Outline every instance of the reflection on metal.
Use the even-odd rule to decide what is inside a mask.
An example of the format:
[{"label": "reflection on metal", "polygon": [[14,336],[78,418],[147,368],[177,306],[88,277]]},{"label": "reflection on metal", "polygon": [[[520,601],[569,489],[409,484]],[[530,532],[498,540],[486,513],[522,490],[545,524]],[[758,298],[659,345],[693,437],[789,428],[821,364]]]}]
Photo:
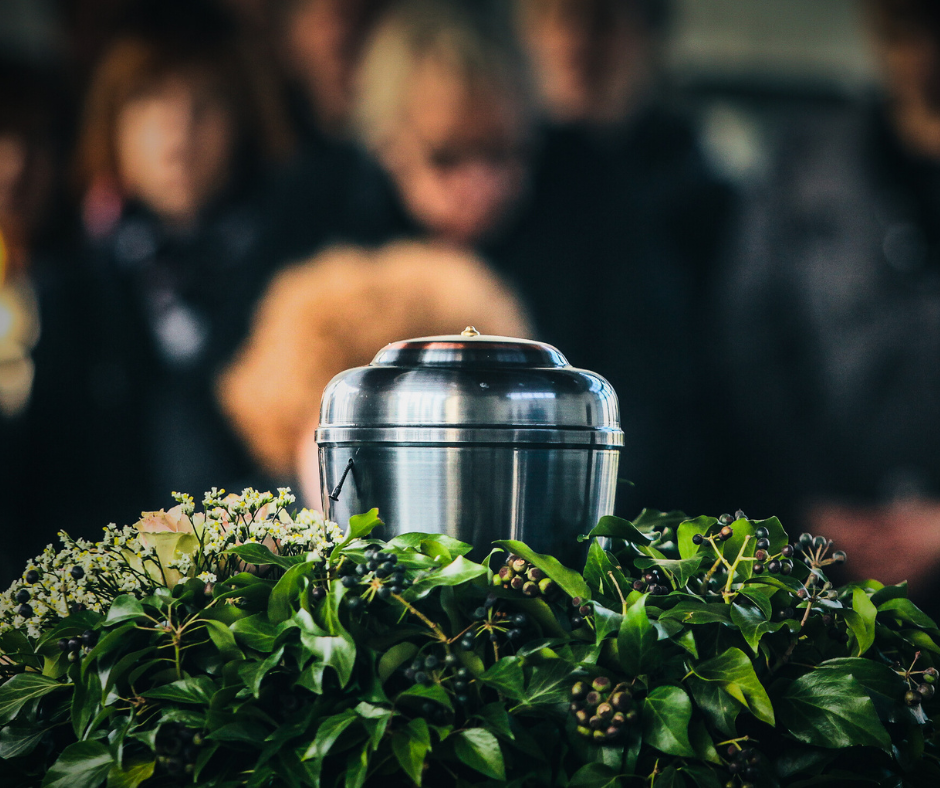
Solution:
[{"label": "reflection on metal", "polygon": [[[623,441],[616,395],[607,381],[594,373],[572,368],[557,349],[535,341],[465,334],[396,342],[381,350],[369,366],[346,371],[334,379],[324,392],[317,439],[320,448],[321,486],[330,517],[343,525],[350,516],[377,506],[386,525],[385,537],[409,531],[440,532],[471,543],[481,552],[494,539],[518,537],[540,551],[570,551],[574,534],[587,530],[613,509],[619,454]],[[339,501],[329,495],[346,476]],[[355,472],[348,473],[349,457],[355,452]]]}]

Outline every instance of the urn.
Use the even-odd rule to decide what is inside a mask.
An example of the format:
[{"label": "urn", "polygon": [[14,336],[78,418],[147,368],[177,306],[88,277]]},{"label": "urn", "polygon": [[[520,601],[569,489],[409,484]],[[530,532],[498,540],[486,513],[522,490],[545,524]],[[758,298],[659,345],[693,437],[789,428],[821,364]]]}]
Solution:
[{"label": "urn", "polygon": [[540,342],[480,334],[470,326],[462,334],[411,339],[386,345],[368,366],[347,370],[334,378],[324,392],[316,438],[319,448],[321,488],[327,516],[344,526],[350,516],[378,507],[386,540],[408,531],[445,534],[473,545],[478,555],[497,539],[519,539],[538,551],[560,555],[577,549],[574,539],[613,511],[619,455],[623,442],[617,397],[609,382],[594,372],[573,368],[556,348]]}]

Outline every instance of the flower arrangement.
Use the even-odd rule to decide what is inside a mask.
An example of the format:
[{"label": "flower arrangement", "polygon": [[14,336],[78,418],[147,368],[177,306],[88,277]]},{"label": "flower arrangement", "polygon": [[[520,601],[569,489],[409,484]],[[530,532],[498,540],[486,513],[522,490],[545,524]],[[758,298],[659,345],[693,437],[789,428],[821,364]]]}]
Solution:
[{"label": "flower arrangement", "polygon": [[825,573],[846,558],[826,539],[805,534],[792,543],[776,518],[753,522],[742,514],[695,518],[645,511],[633,522],[607,516],[583,539],[587,560],[581,573],[514,540],[500,541],[482,563],[469,560],[470,546],[443,535],[410,532],[382,542],[372,534],[381,523],[375,510],[351,519],[345,531],[313,511],[290,512],[290,491],[229,496],[213,489],[198,512],[189,496],[125,529],[111,526],[95,545],[62,535],[62,551],[46,550],[0,600],[0,753],[3,785],[54,788],[201,786],[568,786],[572,788],[699,786],[938,785],[940,757],[933,725],[940,630],[906,598],[906,587],[867,582],[835,587]]}]

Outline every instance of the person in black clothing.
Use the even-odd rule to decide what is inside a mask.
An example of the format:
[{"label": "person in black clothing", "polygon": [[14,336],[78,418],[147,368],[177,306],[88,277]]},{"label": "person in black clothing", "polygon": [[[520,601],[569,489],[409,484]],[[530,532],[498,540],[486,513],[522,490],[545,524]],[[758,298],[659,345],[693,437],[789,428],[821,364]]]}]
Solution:
[{"label": "person in black clothing", "polygon": [[83,240],[47,268],[38,281],[43,334],[36,351],[36,390],[28,415],[29,489],[22,492],[34,504],[18,547],[24,559],[50,541],[60,526],[77,536],[95,537],[106,522],[132,523],[142,510],[164,507],[174,489],[199,495],[211,486],[235,486],[254,479],[254,467],[218,410],[214,393],[214,377],[247,330],[251,309],[269,272],[264,264],[265,216],[261,194],[266,162],[289,152],[290,135],[262,75],[228,16],[208,1],[139,4],[98,65],[90,88],[79,146],[78,170],[83,190]]},{"label": "person in black clothing", "polygon": [[936,611],[935,578],[940,552],[940,342],[940,8],[927,0],[874,0],[869,5],[888,87],[883,101],[804,119],[785,139],[772,179],[746,206],[734,263],[722,281],[723,344],[729,390],[739,414],[738,460],[732,469],[748,513],[780,514],[794,532],[804,529],[830,537],[850,555],[846,570],[853,578],[874,576],[888,583],[909,579],[912,593]]}]

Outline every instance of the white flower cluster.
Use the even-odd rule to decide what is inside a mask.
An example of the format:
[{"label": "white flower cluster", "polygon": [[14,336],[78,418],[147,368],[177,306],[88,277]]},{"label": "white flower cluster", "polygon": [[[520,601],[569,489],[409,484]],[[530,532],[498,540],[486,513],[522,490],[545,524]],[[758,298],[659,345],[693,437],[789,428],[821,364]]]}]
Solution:
[{"label": "white flower cluster", "polygon": [[72,539],[63,531],[59,535],[65,547],[57,553],[51,544],[0,597],[0,635],[12,629],[24,630],[33,639],[54,622],[78,609],[106,612],[111,600],[122,593],[143,597],[160,585],[171,585],[195,576],[209,586],[245,568],[239,558],[224,554],[229,548],[248,543],[262,544],[280,555],[314,554],[314,561],[322,558],[344,537],[340,527],[318,512],[302,509],[293,518],[286,509],[297,500],[288,488],[279,488],[277,494],[247,488],[239,496],[214,488],[203,499],[204,514],[196,513],[193,497],[182,493],[172,493],[179,506],[169,512],[146,512],[135,526],[106,526],[104,539],[98,543]]},{"label": "white flower cluster", "polygon": [[44,628],[75,611],[85,609],[100,612],[118,595],[127,593],[143,595],[153,588],[153,582],[142,568],[145,564],[154,561],[153,551],[139,540],[136,530],[131,527],[118,528],[113,524],[105,527],[105,538],[95,544],[83,539],[74,540],[63,531],[58,534],[64,546],[58,553],[50,543],[42,554],[28,563],[23,573],[0,598],[0,635],[11,629],[22,629],[31,637],[38,637]]}]

